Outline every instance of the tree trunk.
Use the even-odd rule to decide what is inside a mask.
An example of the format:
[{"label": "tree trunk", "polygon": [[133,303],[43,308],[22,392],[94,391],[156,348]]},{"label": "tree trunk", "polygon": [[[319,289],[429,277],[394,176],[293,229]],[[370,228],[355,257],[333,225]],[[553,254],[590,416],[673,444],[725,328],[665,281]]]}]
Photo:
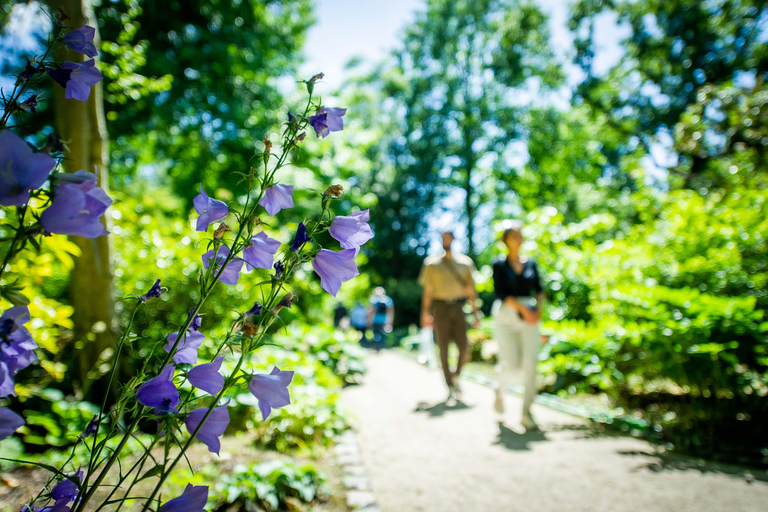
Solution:
[{"label": "tree trunk", "polygon": [[[69,237],[83,252],[75,261],[75,266],[70,276],[69,295],[74,311],[73,317],[76,361],[74,389],[88,399],[94,393],[101,399],[101,392],[97,387],[90,389],[107,371],[114,352],[116,327],[109,236],[92,239]],[[99,186],[107,191],[108,139],[103,104],[102,83],[98,82],[92,89],[87,103],[65,98],[64,88],[54,86],[56,127],[69,149],[63,162],[66,172],[82,170],[97,173]],[[48,0],[54,10],[61,8],[71,17],[67,24],[75,29],[86,23],[94,28],[98,25],[89,0]],[[82,61],[89,57],[73,52],[68,52],[65,60]],[[98,31],[94,41],[99,46]]]}]

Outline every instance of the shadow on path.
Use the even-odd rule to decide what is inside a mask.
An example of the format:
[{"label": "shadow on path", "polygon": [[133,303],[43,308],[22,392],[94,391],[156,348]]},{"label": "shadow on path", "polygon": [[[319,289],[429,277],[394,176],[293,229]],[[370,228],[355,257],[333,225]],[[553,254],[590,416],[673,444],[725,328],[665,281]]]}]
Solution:
[{"label": "shadow on path", "polygon": [[742,478],[748,483],[756,480],[768,483],[768,471],[757,467],[753,469],[715,462],[677,454],[649,451],[632,451],[624,450],[616,452],[622,456],[641,457],[651,457],[657,460],[640,464],[632,470],[633,472],[644,469],[654,472],[658,472],[674,470],[683,471],[695,471],[705,474],[719,474]]},{"label": "shadow on path", "polygon": [[460,400],[453,401],[445,401],[431,406],[426,402],[419,402],[413,412],[424,412],[428,413],[430,417],[438,417],[442,416],[447,412],[465,410],[471,408],[468,405]]},{"label": "shadow on path", "polygon": [[504,425],[503,422],[499,422],[499,436],[493,444],[500,445],[509,450],[530,450],[531,448],[529,444],[533,442],[547,441],[549,440],[544,433],[539,430],[529,430],[522,434],[518,433]]}]

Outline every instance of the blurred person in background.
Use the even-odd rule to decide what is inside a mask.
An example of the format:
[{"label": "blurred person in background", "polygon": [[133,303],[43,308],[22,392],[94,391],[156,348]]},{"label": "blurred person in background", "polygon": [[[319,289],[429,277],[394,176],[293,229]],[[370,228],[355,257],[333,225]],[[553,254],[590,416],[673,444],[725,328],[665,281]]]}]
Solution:
[{"label": "blurred person in background", "polygon": [[368,316],[368,324],[371,328],[373,333],[373,345],[376,350],[381,350],[385,345],[385,334],[392,331],[394,316],[394,302],[386,293],[385,289],[380,286],[375,288],[374,293],[371,299],[371,306]]},{"label": "blurred person in background", "polygon": [[334,326],[338,329],[346,329],[348,326],[348,321],[347,317],[348,313],[347,308],[342,304],[344,303],[339,302],[334,310]]},{"label": "blurred person in background", "polygon": [[360,345],[364,347],[367,346],[368,342],[366,333],[368,325],[368,309],[358,301],[357,301],[351,311],[349,317],[350,323],[352,327],[361,333]]},{"label": "blurred person in background", "polygon": [[[458,400],[461,395],[458,380],[462,367],[466,363],[468,354],[467,323],[463,308],[465,303],[469,300],[475,318],[474,327],[479,326],[479,312],[476,305],[476,291],[472,274],[475,270],[475,264],[469,257],[452,251],[451,247],[455,237],[451,231],[446,231],[441,234],[443,254],[427,258],[421,270],[418,281],[424,290],[422,298],[421,317],[421,327],[433,327],[435,339],[438,345],[445,381],[449,389],[449,400]],[[457,345],[459,353],[458,361],[455,370],[451,371],[448,361],[448,349],[452,341]]]},{"label": "blurred person in background", "polygon": [[493,315],[495,327],[495,335],[499,349],[498,385],[496,389],[495,408],[498,413],[504,413],[504,394],[514,371],[521,366],[523,371],[524,393],[521,424],[528,430],[538,428],[530,411],[536,391],[536,368],[541,337],[539,331],[542,309],[545,299],[538,269],[534,260],[521,256],[520,249],[524,240],[521,222],[509,220],[502,223],[503,231],[501,238],[507,249],[507,255],[493,264],[493,278],[496,300],[493,306]]}]

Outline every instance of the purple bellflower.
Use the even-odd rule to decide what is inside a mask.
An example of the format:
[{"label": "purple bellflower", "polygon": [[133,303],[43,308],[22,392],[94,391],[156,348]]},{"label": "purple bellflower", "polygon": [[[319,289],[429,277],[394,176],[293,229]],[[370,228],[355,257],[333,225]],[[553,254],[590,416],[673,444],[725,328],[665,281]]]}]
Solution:
[{"label": "purple bellflower", "polygon": [[48,69],[48,74],[66,90],[65,99],[75,99],[84,102],[88,100],[90,93],[90,88],[97,83],[103,78],[102,74],[96,69],[94,58],[80,63],[65,61],[58,70]]},{"label": "purple bellflower", "polygon": [[255,302],[251,309],[244,313],[244,316],[247,317],[257,316],[261,314],[263,307],[259,302]]},{"label": "purple bellflower", "polygon": [[367,209],[362,211],[356,212],[348,216],[339,216],[335,217],[329,230],[331,236],[340,242],[341,246],[345,249],[355,249],[356,253],[361,249],[359,247],[374,237],[373,232],[368,224],[369,216],[369,210]]},{"label": "purple bellflower", "polygon": [[269,375],[263,374],[254,375],[248,385],[250,391],[258,400],[260,410],[265,421],[273,408],[280,408],[290,404],[290,396],[287,387],[290,383],[293,377],[294,371],[282,371],[275,367]]},{"label": "purple bellflower", "polygon": [[19,80],[28,81],[32,78],[38,73],[38,69],[29,58],[26,58],[26,63],[25,68],[18,76]]},{"label": "purple bellflower", "polygon": [[204,508],[206,504],[208,496],[208,486],[193,486],[188,483],[182,495],[167,502],[160,507],[159,512],[205,512]]},{"label": "purple bellflower", "polygon": [[354,249],[346,249],[336,252],[322,248],[317,255],[312,261],[312,265],[315,271],[321,277],[321,287],[335,297],[338,292],[342,283],[351,279],[360,274],[354,261],[357,251]]},{"label": "purple bellflower", "polygon": [[94,415],[93,419],[90,421],[84,430],[79,436],[79,438],[84,439],[92,435],[95,435],[98,429],[99,419],[99,415]]},{"label": "purple bellflower", "polygon": [[[197,352],[206,337],[203,333],[199,332],[201,324],[200,316],[196,315],[191,321],[188,329],[180,342],[176,347],[176,351],[173,357],[174,362],[179,363],[196,364],[198,355]],[[168,343],[163,347],[168,353],[172,349],[178,338],[178,332],[173,332],[167,337]],[[191,315],[193,309],[188,313]]]},{"label": "purple bellflower", "polygon": [[[60,481],[51,491],[51,498],[55,500],[57,503],[62,502],[67,503],[76,499],[78,494],[78,485],[72,479],[67,478]],[[84,474],[82,469],[79,469],[77,473],[74,476],[80,481],[82,481]]]},{"label": "purple bellflower", "polygon": [[153,298],[157,298],[161,296],[162,292],[161,285],[161,279],[157,279],[153,286],[151,287],[149,291],[144,294],[140,296],[141,302],[146,302]]},{"label": "purple bellflower", "polygon": [[144,383],[137,391],[137,399],[142,405],[154,408],[155,414],[159,416],[167,414],[171,412],[178,413],[175,407],[179,403],[180,399],[179,391],[172,382],[174,371],[173,365],[169,364],[164,368],[160,374]]},{"label": "purple bellflower", "polygon": [[7,408],[0,408],[0,440],[7,438],[11,435],[20,427],[25,424],[24,419],[19,415],[13,411]]},{"label": "purple bellflower", "polygon": [[275,270],[275,278],[277,279],[281,279],[285,271],[285,267],[283,263],[280,261],[276,261],[273,267]]},{"label": "purple bellflower", "polygon": [[[224,432],[229,424],[230,418],[226,404],[213,409],[205,422],[195,436],[199,440],[207,446],[210,452],[219,454],[220,450],[220,442],[219,438]],[[185,420],[185,424],[190,435],[197,429],[206,413],[208,409],[208,407],[195,409],[189,414]]]},{"label": "purple bellflower", "polygon": [[97,50],[93,42],[95,34],[95,28],[88,26],[84,24],[81,28],[69,31],[64,37],[63,40],[64,44],[70,49],[76,52],[84,54],[90,57],[96,57],[98,54]]},{"label": "purple bellflower", "polygon": [[202,232],[207,231],[209,224],[225,219],[229,212],[229,208],[224,202],[209,197],[200,185],[200,194],[196,196],[193,200],[195,210],[199,215],[196,226],[196,230]]},{"label": "purple bellflower", "polygon": [[317,136],[325,138],[330,132],[340,131],[343,130],[343,122],[342,117],[346,114],[346,109],[342,108],[328,108],[324,107],[319,109],[317,114],[309,118],[309,123],[315,130]]},{"label": "purple bellflower", "polygon": [[0,319],[0,398],[4,398],[10,395],[15,395],[15,385],[12,377],[20,370],[27,367],[36,360],[34,351],[38,346],[27,329],[23,325],[31,320],[27,306],[15,306],[5,311]]},{"label": "purple bellflower", "polygon": [[188,375],[189,382],[194,386],[215,396],[220,392],[224,384],[224,378],[219,372],[222,362],[224,357],[220,355],[216,357],[214,361],[209,363],[201,364],[189,370]]},{"label": "purple bellflower", "polygon": [[101,188],[97,187],[95,179],[89,179],[89,174],[79,170],[75,175],[88,178],[80,183],[66,183],[55,186],[52,204],[40,215],[40,222],[47,234],[61,234],[94,238],[108,234],[100,218],[113,201]]},{"label": "purple bellflower", "polygon": [[292,196],[293,192],[293,186],[289,185],[276,184],[272,187],[265,190],[263,198],[260,200],[259,204],[264,207],[267,212],[270,216],[276,215],[281,209],[288,208],[292,208],[294,205]]},{"label": "purple bellflower", "polygon": [[29,191],[40,187],[45,182],[56,163],[55,159],[45,153],[35,153],[24,141],[9,130],[2,130],[0,134],[0,205],[7,206],[20,206],[27,203],[30,197]]},{"label": "purple bellflower", "polygon": [[306,227],[301,221],[298,226],[296,234],[290,249],[290,251],[297,253],[303,245],[303,244],[312,240],[307,234]]},{"label": "purple bellflower", "polygon": [[[238,283],[239,275],[243,265],[243,259],[235,258],[230,261],[221,273],[220,281],[225,284],[234,285]],[[220,245],[215,256],[215,262],[219,268],[224,263],[230,252],[229,248],[225,245]],[[202,257],[204,268],[208,268],[214,259],[214,251],[211,249],[205,253]]]},{"label": "purple bellflower", "polygon": [[[190,323],[189,328],[196,331],[200,329],[201,325],[201,317],[199,314],[195,314],[194,318],[192,318]],[[188,318],[192,316],[194,309],[193,307],[188,313]]]},{"label": "purple bellflower", "polygon": [[247,266],[255,268],[268,269],[272,268],[275,253],[280,249],[280,242],[267,236],[265,232],[261,232],[251,238],[251,245],[244,249],[242,257]]}]

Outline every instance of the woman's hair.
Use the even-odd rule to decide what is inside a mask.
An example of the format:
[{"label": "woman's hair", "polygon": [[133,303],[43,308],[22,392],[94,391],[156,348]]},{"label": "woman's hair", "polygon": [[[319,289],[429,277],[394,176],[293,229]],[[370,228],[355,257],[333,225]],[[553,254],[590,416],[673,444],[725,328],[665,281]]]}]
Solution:
[{"label": "woman's hair", "polygon": [[509,219],[502,221],[501,226],[503,230],[500,240],[504,241],[509,234],[514,231],[521,231],[523,226],[522,221],[518,220]]}]

